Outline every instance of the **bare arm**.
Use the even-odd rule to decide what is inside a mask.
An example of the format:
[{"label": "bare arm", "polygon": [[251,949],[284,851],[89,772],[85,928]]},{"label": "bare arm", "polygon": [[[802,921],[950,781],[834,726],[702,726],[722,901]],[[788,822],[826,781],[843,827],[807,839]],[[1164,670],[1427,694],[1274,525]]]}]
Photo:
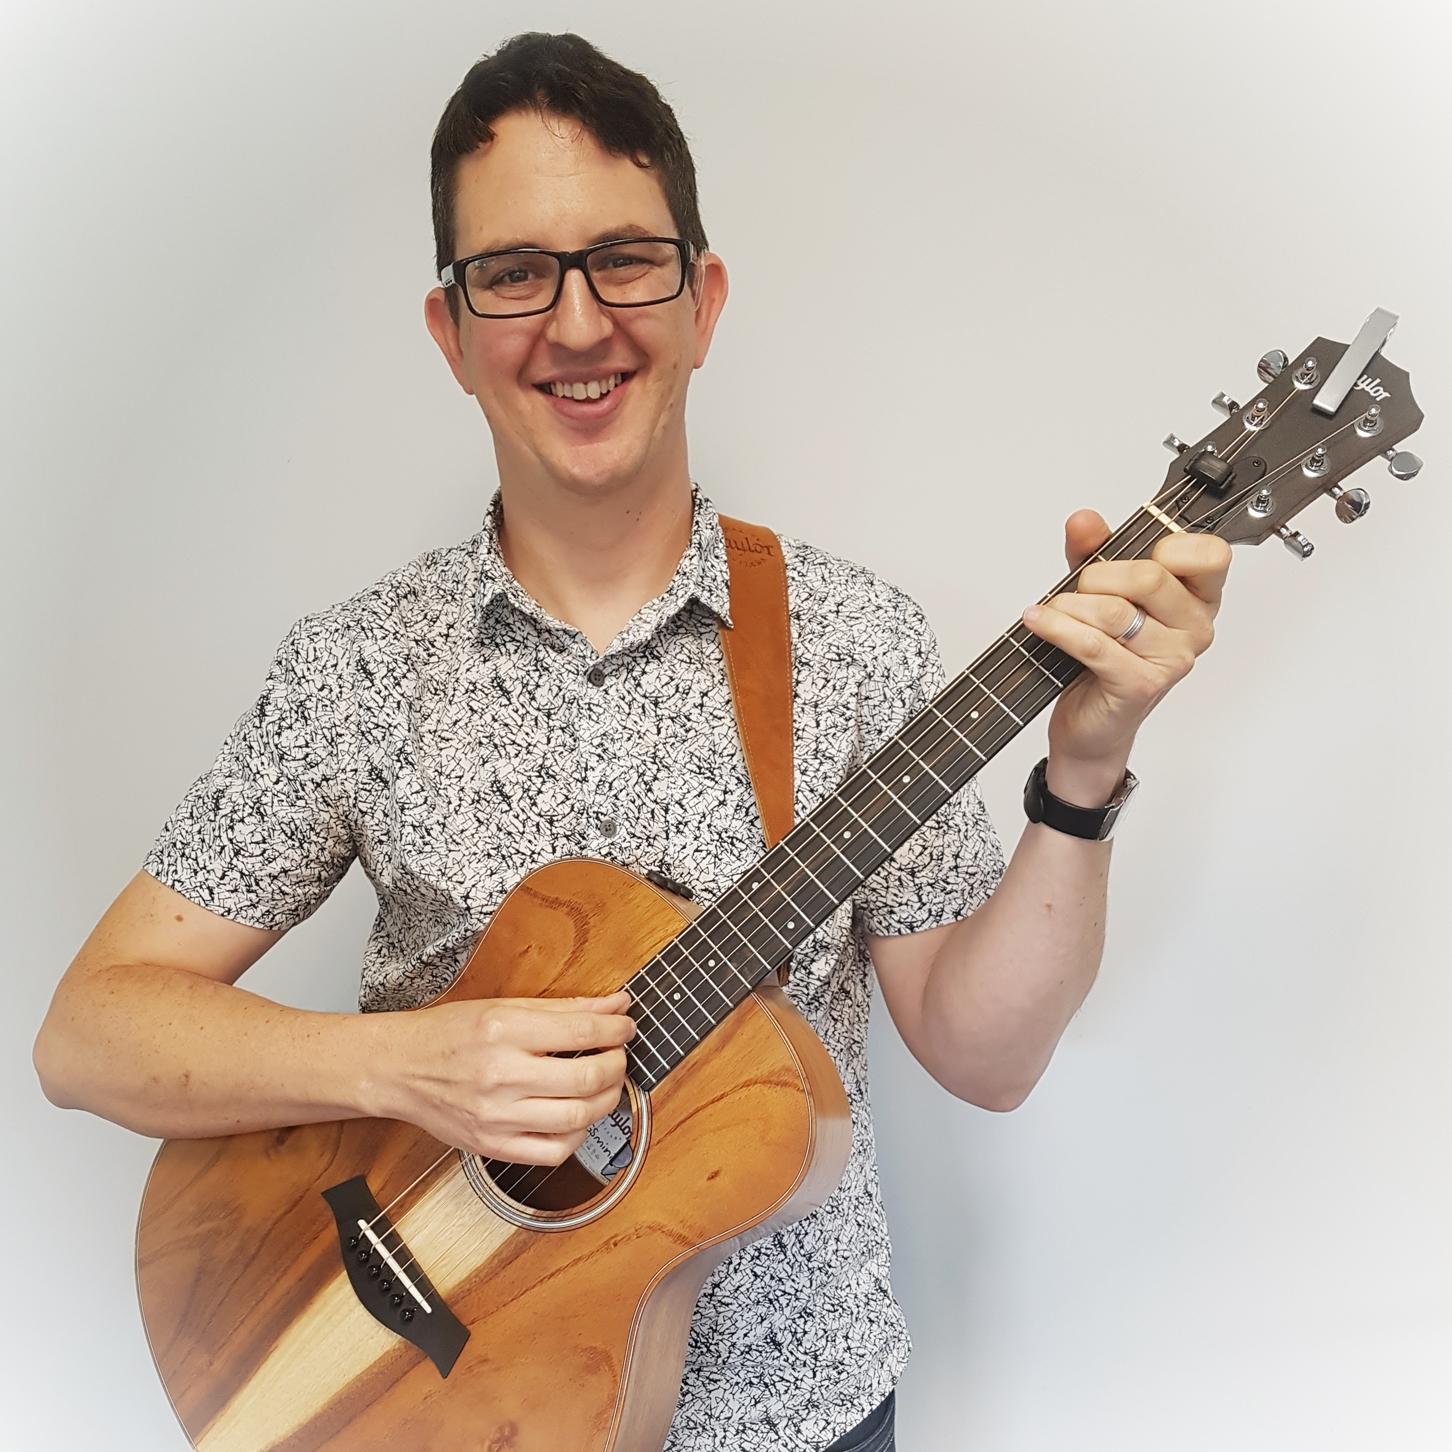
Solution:
[{"label": "bare arm", "polygon": [[[1063,1034],[1094,982],[1103,953],[1109,861],[1113,843],[1078,840],[1040,823],[1029,822],[993,895],[971,917],[919,933],[867,939],[888,1009],[907,1046],[928,1072],[954,1096],[987,1109],[1009,1111],[1022,1103],[1044,1073]],[[1118,780],[1052,774],[1049,789],[1067,800],[1093,806],[1109,799]]]},{"label": "bare arm", "polygon": [[163,1137],[196,1137],[376,1113],[374,1068],[380,1063],[379,1040],[392,1016],[295,1010],[235,986],[235,980],[283,936],[211,914],[144,872],[138,872],[99,921],[62,978],[36,1041],[33,1057],[46,1096],[58,1106],[89,1110],[142,1134]]},{"label": "bare arm", "polygon": [[623,1046],[635,1032],[626,991],[600,998],[477,999],[394,1013],[322,1013],[292,1009],[235,986],[235,980],[283,935],[230,921],[202,908],[140,871],[103,916],[62,979],[34,1047],[34,1062],[46,1095],[58,1106],[88,1110],[147,1136],[192,1138],[364,1116],[403,1118],[449,1144],[520,1163],[558,1164],[581,1145],[588,1126],[615,1107],[627,1067]]}]

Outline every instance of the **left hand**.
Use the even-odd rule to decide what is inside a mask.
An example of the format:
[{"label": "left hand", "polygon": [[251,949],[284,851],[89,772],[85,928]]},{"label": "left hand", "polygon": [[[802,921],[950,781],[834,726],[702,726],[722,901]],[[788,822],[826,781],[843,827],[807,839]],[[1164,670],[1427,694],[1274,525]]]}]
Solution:
[{"label": "left hand", "polygon": [[[1173,533],[1158,541],[1148,559],[1093,562],[1080,573],[1076,591],[1054,595],[1024,627],[1087,667],[1061,694],[1050,716],[1048,786],[1055,794],[1083,805],[1102,805],[1122,779],[1137,730],[1152,709],[1210,645],[1231,556],[1230,545],[1214,534]],[[1095,510],[1077,510],[1066,522],[1065,555],[1072,570],[1097,551],[1112,534],[1105,520]],[[1145,622],[1129,642],[1115,639],[1132,624],[1137,607],[1145,610]]]}]

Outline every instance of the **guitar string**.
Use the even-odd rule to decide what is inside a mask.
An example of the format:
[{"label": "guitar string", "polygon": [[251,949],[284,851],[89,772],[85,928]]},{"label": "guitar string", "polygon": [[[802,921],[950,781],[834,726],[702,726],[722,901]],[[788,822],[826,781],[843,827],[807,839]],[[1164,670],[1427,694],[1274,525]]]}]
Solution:
[{"label": "guitar string", "polygon": [[[506,1182],[501,1176],[495,1183],[500,1192],[514,1199],[519,1186],[542,1169],[546,1169],[546,1173],[541,1176],[532,1188],[533,1192],[538,1192],[554,1175],[561,1168],[570,1161],[566,1160],[560,1165],[547,1168],[541,1165],[524,1165],[518,1166],[521,1173],[511,1180]],[[439,1259],[446,1259],[453,1250],[469,1235],[474,1232],[477,1226],[477,1218],[472,1215],[466,1214],[458,1217],[455,1223],[458,1228],[456,1234],[450,1238],[446,1245],[432,1251],[432,1255]],[[1122,526],[1120,533],[1126,534],[1126,541],[1135,535],[1143,535],[1146,530],[1152,530],[1158,526],[1158,522],[1151,519],[1146,523],[1142,523],[1136,526],[1131,523]],[[866,794],[861,798],[856,799],[855,804],[870,812],[871,808],[866,806],[867,799],[875,798],[885,803],[890,794],[883,792],[879,786],[876,790],[870,787]],[[736,931],[753,951],[757,951],[757,944],[753,940],[760,935],[760,928],[752,926],[747,934],[741,934],[739,927]],[[408,1251],[407,1258],[400,1263],[400,1269],[407,1271],[415,1263],[419,1254],[410,1247]],[[429,1167],[431,1171],[459,1152],[455,1148],[447,1151]],[[995,752],[1001,744],[1015,733],[1012,725],[1008,729],[993,748]],[[936,739],[937,743],[948,738],[949,733],[943,730]],[[1085,560],[1079,568],[1083,568],[1097,558],[1097,554]],[[389,1202],[391,1207],[405,1193],[410,1186]],[[1100,552],[1110,547],[1114,540],[1109,539],[1100,548]],[[1003,681],[990,676],[993,684],[1002,687]],[[704,1006],[692,995],[693,1001],[705,1012]],[[637,1002],[645,1007],[645,996],[641,995]],[[1048,599],[1059,591],[1052,590],[1043,599]],[[771,925],[768,920],[763,919],[763,924],[769,929]],[[695,965],[702,974],[703,979],[709,981],[708,976]],[[678,982],[685,986],[685,980],[677,978]],[[1038,642],[1041,646],[1049,644],[1041,640]],[[741,875],[743,878],[751,876],[749,872]],[[790,899],[790,893],[784,893],[783,895]],[[1012,669],[1016,671],[1019,667],[1015,664]],[[403,1250],[405,1246],[401,1245],[397,1248]],[[823,867],[822,862],[816,866]],[[657,987],[653,983],[650,987]]]},{"label": "guitar string", "polygon": [[[1052,589],[1042,598],[1040,603],[1044,603],[1058,593],[1078,574],[1091,563],[1099,559],[1105,550],[1127,542],[1131,537],[1152,535],[1158,527],[1161,531],[1161,537],[1170,532],[1159,525],[1152,515],[1149,520],[1136,523],[1133,519],[1115,533],[1127,536],[1124,540],[1119,540],[1112,536],[1105,541],[1096,552],[1078,566],[1057,586]],[[1290,461],[1278,470],[1272,471],[1262,478],[1227,498],[1216,512],[1222,517],[1231,510],[1238,507],[1242,499],[1249,495],[1253,489],[1257,490],[1268,486],[1270,482],[1279,477],[1302,458],[1304,451],[1297,454],[1295,459]],[[1187,475],[1177,488],[1173,503],[1170,506],[1169,512],[1173,513],[1178,509],[1194,503],[1206,492],[1206,486],[1196,488],[1192,480]],[[390,1209],[422,1179],[436,1169],[452,1156],[460,1152],[455,1148],[450,1148],[420,1174],[392,1199],[380,1214],[386,1213]],[[1052,658],[1053,649],[1041,652],[1041,648],[1050,644],[1037,637],[1033,637],[1034,651],[1024,650],[1018,642],[1011,641],[1006,633],[998,639],[1008,641],[1022,650],[1026,657],[1041,665],[1044,658]],[[948,730],[942,730],[929,742],[918,741],[913,745],[926,754],[946,741],[957,732],[950,726]],[[508,1184],[497,1182],[500,1191],[509,1196],[514,1189],[532,1174],[536,1173],[543,1166],[535,1165],[521,1166],[523,1174]],[[1245,434],[1227,446],[1227,452],[1222,456],[1228,460],[1246,446],[1254,435],[1248,429]],[[760,935],[760,931],[755,925],[751,928],[749,936],[741,933],[740,928],[734,923],[728,923],[738,935],[742,936],[749,948],[761,955],[755,944],[752,940]],[[806,867],[807,872],[815,879],[816,875],[812,868],[820,868],[823,873],[827,873],[826,863],[833,859],[825,857],[818,861],[799,864]],[[884,790],[879,796],[870,786],[866,796],[877,800],[885,805],[887,799],[897,800],[893,793]],[[1009,657],[1013,663],[1011,669],[1002,677],[989,677],[994,685],[1003,686],[1005,679],[1020,669],[1016,661]],[[1267,424],[1297,395],[1293,392],[1289,394],[1268,418]],[[992,748],[995,753],[1016,732],[1010,727]],[[1353,426],[1351,422],[1329,433],[1320,443],[1325,443],[1346,428]],[[534,1188],[539,1190],[559,1166],[555,1166],[544,1176]],[[1146,538],[1137,538],[1131,548],[1141,550],[1146,542]],[[859,798],[852,802],[843,802],[850,809],[855,805],[860,806],[864,805],[864,798]],[[650,1006],[645,1003],[645,995],[641,995],[639,999],[635,1000],[637,1004],[646,1008],[647,1013],[651,1012]],[[939,766],[944,766],[944,757],[939,756],[929,758]],[[791,894],[781,889],[777,888],[793,907]],[[970,675],[967,679],[969,683],[979,685],[981,689],[985,688],[985,683],[976,682]],[[1203,533],[1206,522],[1202,520],[1194,529]],[[769,930],[775,931],[771,922],[763,916],[763,922]],[[415,1257],[411,1255],[404,1265],[405,1269],[414,1263]],[[794,890],[800,890],[805,887],[805,881],[798,884],[793,884]],[[647,985],[656,989],[657,993],[661,992],[659,986],[647,980]],[[915,821],[917,820],[913,813],[899,802],[899,807],[908,811]],[[1181,496],[1188,490],[1191,497],[1186,501]],[[692,994],[692,997],[698,1007],[705,1008]],[[936,776],[930,764],[927,768],[929,774]],[[916,757],[917,753],[910,750],[907,755]],[[1059,690],[1066,689],[1068,685],[1058,685]],[[891,738],[886,745],[891,746],[895,743]],[[949,795],[955,795],[957,790],[964,789],[960,786]],[[677,977],[677,982],[685,986],[684,981]],[[1255,434],[1262,432],[1264,425],[1259,429],[1255,430]],[[682,1021],[689,1028],[689,1022],[682,1017]],[[702,972],[703,979],[710,981],[707,975]],[[877,788],[881,788],[882,783],[876,783]],[[692,1046],[701,1041],[697,1038]],[[1009,691],[1005,690],[1005,695],[1011,695]],[[1015,704],[1019,704],[1019,700],[1015,697]],[[693,965],[700,972],[699,965]],[[1157,496],[1157,504],[1162,501]],[[952,684],[956,686],[960,683],[956,681]],[[944,768],[951,773],[952,768]],[[741,876],[750,876],[749,872]],[[772,887],[777,886],[773,880]],[[991,690],[986,693],[991,696]],[[950,742],[950,749],[957,749],[952,747]],[[828,895],[835,896],[835,892]],[[677,1010],[677,1016],[681,1016]]]},{"label": "guitar string", "polygon": [[[1137,537],[1136,541],[1132,548],[1139,550],[1143,548],[1146,541],[1146,536],[1153,533],[1157,526],[1157,521],[1151,516],[1150,520],[1145,522],[1141,522],[1137,524],[1132,520],[1116,533],[1126,535],[1126,541],[1119,541],[1120,544],[1126,542],[1128,538]],[[1182,481],[1178,489],[1175,497],[1175,501],[1171,506],[1172,513],[1175,508],[1183,507],[1183,502],[1180,498],[1187,488],[1191,496],[1190,503],[1195,502],[1196,498],[1205,492],[1204,487],[1197,490],[1187,476],[1186,480]],[[511,1194],[516,1187],[532,1174],[537,1173],[542,1166],[534,1165],[520,1167],[523,1172],[521,1176],[517,1177],[514,1181],[507,1185],[502,1182],[498,1182],[498,1188],[506,1195]],[[1101,555],[1107,549],[1117,542],[1112,537],[1106,540],[1104,544],[1100,546],[1099,550],[1095,555],[1091,556],[1086,560],[1066,577],[1065,583],[1072,580],[1073,576],[1081,571]],[[1240,499],[1250,492],[1248,488],[1241,491],[1239,496],[1232,495],[1222,506],[1221,511],[1222,514],[1232,508],[1238,507]],[[1248,430],[1239,440],[1234,441],[1228,446],[1227,453],[1224,457],[1228,458],[1233,456],[1230,451],[1235,449],[1236,444],[1245,445],[1251,436]],[[428,1168],[432,1169],[435,1168],[449,1158],[451,1154],[456,1154],[458,1150],[451,1150],[444,1153],[433,1165]],[[931,744],[935,747],[948,738],[949,732],[944,731],[940,731]],[[549,1171],[539,1182],[534,1188],[537,1190],[547,1181],[558,1167],[552,1167]],[[737,931],[739,936],[743,936],[743,941],[746,941],[749,947],[755,951],[755,944],[748,938],[740,933],[739,929],[735,924],[731,924],[733,930]],[[1003,743],[1013,734],[1011,728],[992,749],[996,752]],[[1267,478],[1272,478],[1277,476],[1274,474],[1262,479],[1255,481],[1255,487],[1260,488],[1266,487],[1267,482]],[[1046,601],[1059,591],[1060,587],[1056,587],[1042,598]],[[1277,408],[1276,412],[1293,398],[1296,395],[1292,394]],[[1035,638],[1037,648],[1048,645],[1048,643]],[[757,936],[759,930],[753,927],[751,931],[751,938]],[[411,1254],[409,1260],[405,1263],[405,1267],[412,1264],[415,1258]],[[994,683],[1001,687],[1003,684],[1003,679],[994,679]],[[1018,671],[1020,668],[1015,662],[1010,673]],[[772,927],[771,922],[763,917],[763,920],[768,928]],[[389,1202],[390,1206],[396,1203],[401,1196],[395,1196],[394,1200]],[[789,903],[791,902],[791,894],[783,892]],[[1041,662],[1043,656],[1036,656],[1034,657]],[[937,758],[939,765],[942,765],[942,758]],[[703,1007],[699,1002],[699,1000],[695,1000],[698,1007]],[[1160,534],[1168,533],[1168,530],[1162,530]],[[922,749],[923,745],[920,741],[917,745]],[[823,863],[817,862],[816,866],[823,866]],[[812,869],[809,865],[807,869],[810,874]],[[417,1184],[417,1178],[423,1178],[419,1175],[413,1183]],[[406,1193],[410,1185],[401,1194]],[[1067,688],[1061,684],[1060,689]],[[1052,658],[1052,653],[1049,651],[1049,657]],[[1011,694],[1007,691],[1004,691],[1006,695]],[[643,994],[640,1001],[645,999]],[[857,804],[862,805],[860,799]],[[648,985],[652,987],[657,986],[653,984]],[[1007,639],[1006,635],[1000,638]],[[983,684],[975,681],[974,684]],[[909,752],[909,756],[915,753]],[[868,795],[872,795],[870,789]],[[890,792],[886,795],[892,796]],[[914,815],[909,811],[910,816]],[[678,982],[683,981],[678,978]],[[424,1174],[429,1172],[427,1169]],[[1301,456],[1298,453],[1297,458]],[[1025,654],[1030,654],[1026,651]],[[969,677],[970,681],[973,678]],[[646,1011],[649,1012],[649,1007]],[[931,773],[931,766],[929,770]]]},{"label": "guitar string", "polygon": [[[948,731],[939,731],[938,735],[929,742],[917,741],[913,742],[911,747],[906,746],[899,748],[905,753],[908,758],[918,761],[920,765],[924,767],[929,775],[939,779],[941,785],[946,785],[946,782],[942,782],[938,774],[934,769],[935,765],[940,767],[944,767],[944,759],[942,755],[934,756],[933,751],[952,735],[961,735],[950,725]],[[812,858],[809,860],[802,860],[807,858],[810,850],[818,845],[814,843],[811,843],[804,847],[802,858],[798,858],[796,853],[789,853],[795,863],[805,869],[807,875],[811,877],[827,894],[830,899],[835,899],[840,900],[842,895],[839,891],[825,888],[817,874],[819,868],[823,876],[831,876],[835,875],[826,865],[834,860],[829,857]],[[794,893],[806,887],[806,884],[798,878],[796,881],[789,880],[787,887],[779,887],[776,880],[772,879],[771,882],[772,887],[777,889],[785,900],[789,909],[795,911],[800,911],[794,900]],[[1150,522],[1142,522],[1136,525],[1132,523],[1129,525],[1122,527],[1120,533],[1127,533],[1135,535],[1144,536],[1146,532],[1153,533],[1155,525],[1152,519]],[[735,924],[730,925],[737,931],[754,951],[758,945],[751,940],[759,936],[760,929],[753,927],[749,935],[741,935],[735,925]],[[1204,489],[1197,491],[1195,488],[1192,481],[1181,482],[1178,493],[1183,494],[1187,488],[1193,497],[1198,493],[1203,493]],[[1237,445],[1244,445],[1249,436],[1249,430],[1240,440],[1232,441],[1232,445],[1228,446],[1227,458],[1234,457],[1234,451]],[[1077,573],[1098,557],[1098,554],[1087,559],[1073,572],[1069,578],[1072,578],[1072,574]],[[769,930],[775,931],[774,924],[762,914],[753,905],[748,904],[763,917],[763,920]],[[859,806],[863,804],[863,798],[857,798],[851,801],[844,801],[850,810],[855,806]],[[500,1182],[500,1189],[506,1193],[510,1192],[514,1186],[522,1181],[516,1180],[512,1185],[506,1185]],[[1031,659],[1040,664],[1042,663],[1043,655],[1032,655],[1028,652],[1023,652]],[[1011,669],[1007,674],[1012,674],[1022,668],[1011,657],[1012,665]],[[899,802],[898,804],[902,810],[907,811],[910,816],[917,822],[916,816],[910,809]],[[1232,496],[1228,502],[1229,507],[1233,508],[1237,506],[1239,501],[1236,497]],[[1177,496],[1174,503],[1170,508],[1183,507],[1184,502]],[[1143,547],[1145,540],[1142,536],[1135,544],[1133,548],[1139,549]],[[996,678],[990,675],[989,678],[996,685],[1002,686],[1003,683],[1002,678]],[[705,1008],[692,993],[692,998],[698,1008],[705,1012]],[[685,1019],[678,1009],[677,1016],[682,1018],[682,1022],[687,1028],[691,1027],[689,1021]],[[1112,540],[1106,540],[1105,544],[1101,545],[1099,553],[1110,547]],[[643,994],[639,1000],[649,1013],[650,1005],[646,1002]],[[539,1168],[538,1166],[532,1166],[526,1168],[525,1172],[526,1176]],[[1002,738],[994,745],[993,750],[996,751],[1003,743],[1007,738]],[[1265,487],[1265,479],[1256,480],[1256,488]],[[1059,683],[1055,677],[1057,688],[1062,689],[1067,688],[1067,685],[1072,683]],[[886,796],[896,801],[897,799],[896,795],[890,791],[886,791]],[[1059,593],[1057,588],[1044,597],[1045,600],[1051,598],[1053,594]],[[954,774],[954,769],[951,766],[943,768],[950,774]],[[658,985],[651,983],[647,979],[649,986],[655,987],[659,993]],[[950,795],[956,794],[956,791],[963,789],[959,787],[950,792]],[[975,679],[971,678],[974,685],[982,685]],[[874,794],[870,786],[867,796],[871,796]],[[694,1038],[693,1047],[695,1043],[700,1043],[700,1038]],[[1289,397],[1277,408],[1283,407],[1285,402],[1289,402]],[[677,978],[678,982],[685,986],[684,980]],[[883,787],[883,783],[876,783],[876,787]],[[1047,643],[1040,640],[1039,645],[1047,645]],[[1273,474],[1266,477],[1273,478],[1278,476]],[[748,872],[743,877],[752,876]],[[1007,639],[1006,635],[999,639]],[[889,741],[888,745],[891,746],[893,743]],[[1015,704],[1019,703],[1015,697]],[[1193,498],[1188,502],[1194,502]],[[1011,694],[1005,691],[1005,695]],[[1274,413],[1270,417],[1274,418]],[[919,821],[917,825],[922,825]],[[698,969],[700,965],[695,965]],[[703,974],[703,978],[708,976]],[[1245,493],[1250,492],[1246,489]],[[544,1180],[539,1183],[543,1184]],[[1009,642],[1016,644],[1016,642]]]},{"label": "guitar string", "polygon": [[[1059,593],[1062,585],[1067,583],[1073,579],[1074,575],[1080,572],[1101,555],[1104,551],[1117,543],[1125,543],[1129,538],[1140,536],[1132,547],[1135,549],[1142,549],[1146,541],[1143,537],[1148,534],[1152,534],[1158,526],[1152,515],[1150,520],[1136,523],[1133,519],[1115,533],[1125,535],[1127,539],[1120,541],[1116,541],[1114,537],[1109,538],[1100,547],[1096,554],[1087,559],[1066,577],[1064,582],[1059,586],[1052,589],[1042,598],[1045,602],[1055,594]],[[1197,490],[1194,485],[1193,481],[1186,475],[1186,479],[1181,482],[1177,490],[1174,502],[1171,506],[1172,512],[1175,508],[1184,507],[1185,502],[1179,497],[1185,493],[1187,487],[1191,497],[1188,503],[1193,503],[1201,495],[1206,491],[1203,487]],[[537,1173],[541,1166],[537,1165],[521,1166],[523,1174],[507,1185],[502,1182],[498,1182],[498,1188],[506,1195],[511,1194],[516,1187],[532,1174]],[[432,1170],[436,1168],[453,1155],[459,1152],[455,1149],[450,1149],[442,1155],[407,1187],[389,1203],[389,1209],[415,1184]],[[1239,495],[1233,495],[1226,501],[1221,510],[1222,514],[1230,509],[1237,507],[1241,499],[1251,491],[1248,488],[1241,491]],[[1228,446],[1227,453],[1224,457],[1229,458],[1234,456],[1230,451],[1235,449],[1236,444],[1245,445],[1251,436],[1248,430],[1247,432],[1241,439],[1234,441]],[[543,1177],[535,1187],[535,1189],[541,1188],[554,1172],[554,1170],[561,1167],[551,1167],[550,1171]],[[1013,733],[1011,729],[992,747],[995,752]],[[948,738],[949,732],[944,731],[939,733],[932,744],[937,745]],[[750,939],[740,934],[740,931],[735,924],[731,924],[732,928],[737,931],[739,936],[743,936],[743,940],[747,942],[749,947],[755,949],[755,945]],[[1267,479],[1256,480],[1254,487],[1259,488],[1266,487]],[[1291,393],[1282,404],[1278,406],[1276,412],[1277,412],[1296,395]],[[1035,637],[1036,647],[1043,647],[1049,644],[1045,642]],[[650,1011],[648,1005],[645,1005],[645,996],[641,994],[641,998],[636,1001],[647,1007],[647,1012]],[[1002,686],[1003,682],[1001,678],[994,678],[990,677],[996,685]],[[751,938],[757,936],[759,930],[753,927],[751,931]],[[413,1263],[414,1257],[410,1256],[409,1260],[405,1263],[405,1267]],[[1042,655],[1035,654],[1034,658],[1040,662],[1044,657]],[[1012,670],[1016,672],[1019,668],[1015,662]],[[1044,653],[1052,659],[1052,651]],[[862,805],[861,798],[855,804]],[[788,899],[790,902],[790,894],[784,894]],[[699,1004],[699,1000],[696,1000],[698,1008],[703,1006]],[[656,985],[648,983],[648,986],[656,987]],[[869,796],[874,795],[869,789]],[[767,921],[767,927],[772,926]],[[1162,534],[1169,532],[1162,530]],[[820,862],[816,866],[823,866]],[[1266,478],[1276,477],[1271,475]],[[852,804],[848,804],[850,810]],[[1273,419],[1274,414],[1270,415]],[[1298,453],[1297,458],[1301,456]],[[922,742],[917,744],[921,746]],[[679,978],[677,981],[682,982]],[[808,870],[810,873],[810,866]]]}]

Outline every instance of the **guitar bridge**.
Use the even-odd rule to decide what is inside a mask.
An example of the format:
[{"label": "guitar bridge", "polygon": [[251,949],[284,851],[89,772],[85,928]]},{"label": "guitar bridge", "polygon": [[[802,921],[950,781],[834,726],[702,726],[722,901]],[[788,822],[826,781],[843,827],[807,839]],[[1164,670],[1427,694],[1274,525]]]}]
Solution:
[{"label": "guitar bridge", "polygon": [[344,1269],[363,1308],[387,1329],[408,1341],[431,1358],[442,1377],[448,1376],[469,1334],[436,1292],[374,1198],[363,1176],[357,1176],[321,1192],[335,1219]]}]

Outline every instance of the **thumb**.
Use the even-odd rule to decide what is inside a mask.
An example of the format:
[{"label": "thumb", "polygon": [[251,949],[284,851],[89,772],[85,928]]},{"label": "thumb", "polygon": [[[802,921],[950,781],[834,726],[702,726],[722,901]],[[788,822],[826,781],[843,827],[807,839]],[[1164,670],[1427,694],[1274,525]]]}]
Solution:
[{"label": "thumb", "polygon": [[1098,550],[1110,536],[1111,531],[1106,521],[1094,510],[1085,508],[1076,511],[1067,518],[1065,529],[1065,555],[1071,569],[1076,569]]}]

